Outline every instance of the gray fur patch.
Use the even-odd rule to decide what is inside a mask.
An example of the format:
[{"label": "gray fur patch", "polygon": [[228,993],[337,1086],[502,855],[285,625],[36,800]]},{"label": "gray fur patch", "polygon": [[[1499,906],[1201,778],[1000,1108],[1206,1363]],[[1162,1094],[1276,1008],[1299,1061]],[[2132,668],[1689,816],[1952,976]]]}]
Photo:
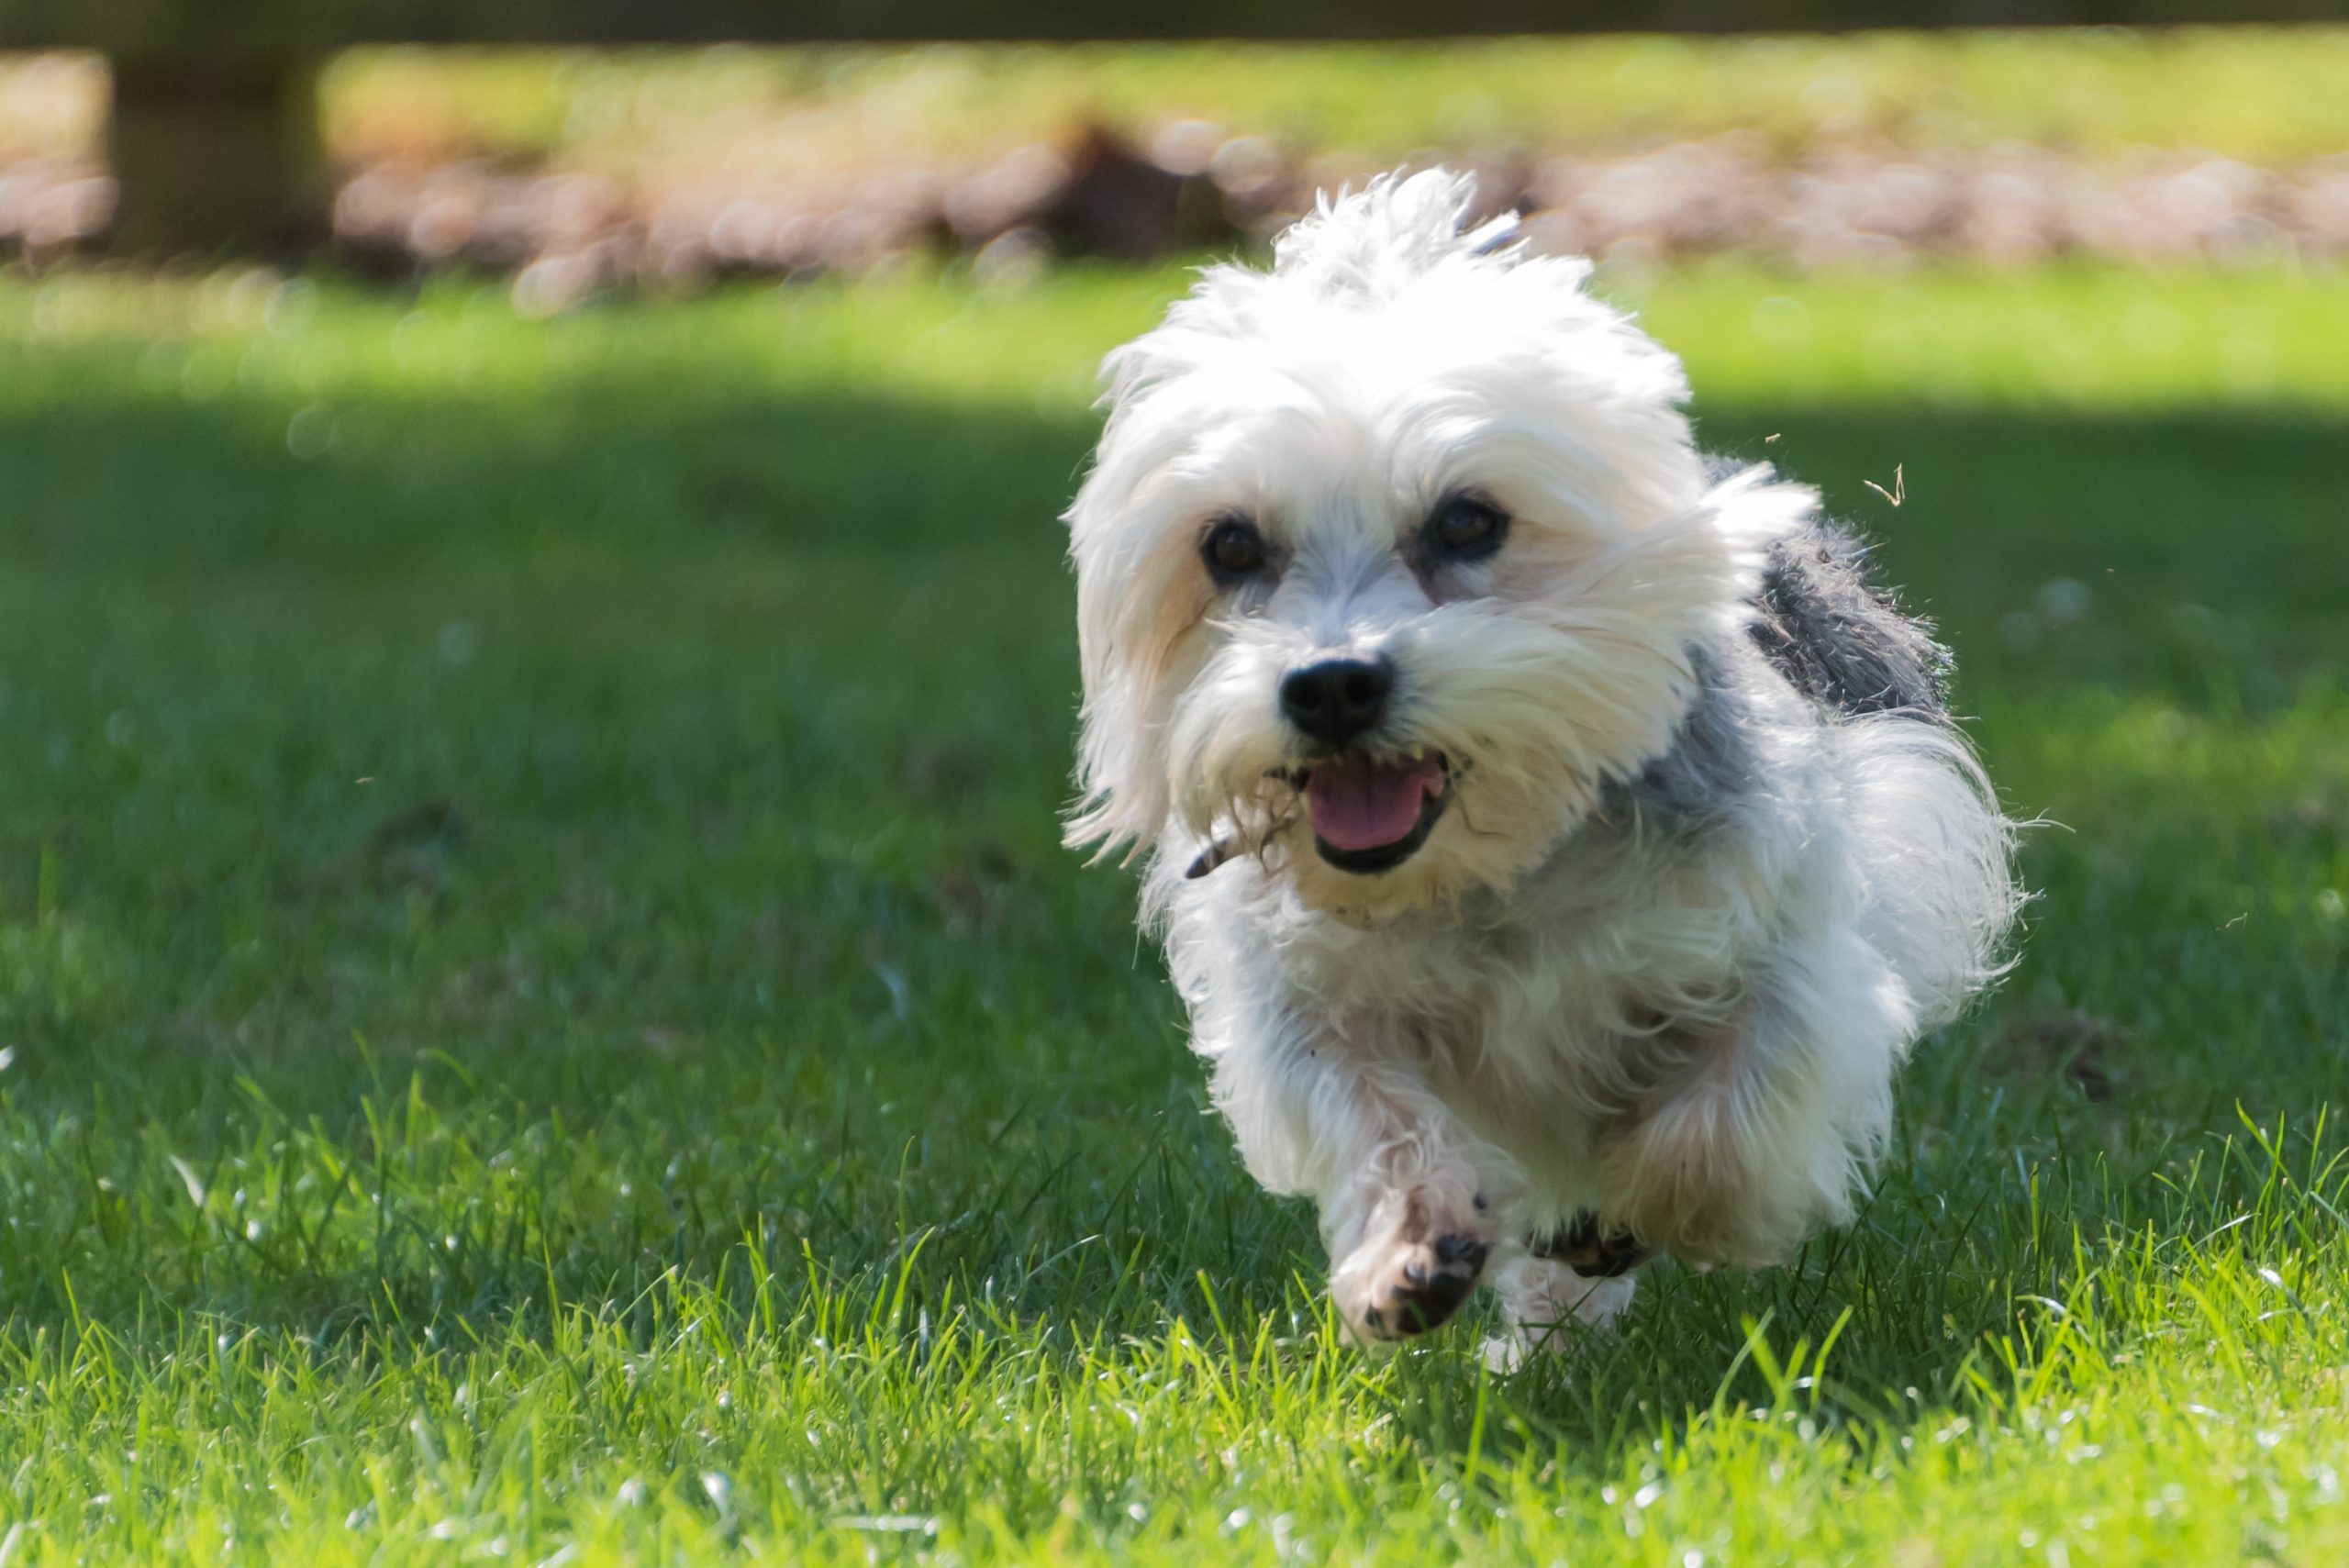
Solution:
[{"label": "gray fur patch", "polygon": [[[1819,521],[1774,548],[1765,568],[1750,635],[1769,667],[1808,699],[1841,716],[1898,712],[1930,723],[1947,723],[1945,684],[1950,656],[1932,637],[1929,623],[1902,612],[1889,593],[1868,581],[1865,546],[1853,533]],[[1599,810],[1600,820],[1636,833],[1696,834],[1734,817],[1757,787],[1753,699],[1749,683],[1770,678],[1734,650],[1720,652],[1696,647],[1689,651],[1697,691],[1668,751],[1633,779],[1606,787]]]},{"label": "gray fur patch", "polygon": [[1755,769],[1747,704],[1717,658],[1698,649],[1691,652],[1698,690],[1670,749],[1629,784],[1610,788],[1605,815],[1631,825],[1654,827],[1677,831],[1699,828],[1724,815],[1753,787]]},{"label": "gray fur patch", "polygon": [[1854,534],[1823,520],[1774,547],[1765,568],[1752,634],[1761,650],[1795,687],[1814,701],[1849,716],[1895,711],[1945,723],[1949,653],[1932,639],[1930,623],[1903,613],[1888,591],[1868,581],[1865,547]]}]

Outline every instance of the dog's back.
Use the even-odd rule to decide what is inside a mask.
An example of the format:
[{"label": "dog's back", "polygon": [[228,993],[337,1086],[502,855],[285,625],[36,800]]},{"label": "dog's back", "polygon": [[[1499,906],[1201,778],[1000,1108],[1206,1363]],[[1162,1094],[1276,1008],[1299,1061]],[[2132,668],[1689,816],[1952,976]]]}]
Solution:
[{"label": "dog's back", "polygon": [[1947,723],[1948,652],[1933,639],[1929,623],[1902,612],[1889,592],[1868,580],[1866,546],[1854,534],[1822,519],[1773,546],[1764,572],[1751,635],[1772,662],[1798,689],[1815,701],[1850,716],[1895,711],[1939,723]]}]

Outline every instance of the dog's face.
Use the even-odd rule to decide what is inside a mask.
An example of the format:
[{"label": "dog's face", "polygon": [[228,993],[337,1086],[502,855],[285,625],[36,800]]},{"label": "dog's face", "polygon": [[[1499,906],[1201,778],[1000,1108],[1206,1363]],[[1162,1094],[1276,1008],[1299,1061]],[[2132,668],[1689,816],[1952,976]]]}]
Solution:
[{"label": "dog's face", "polygon": [[1581,293],[1585,264],[1495,252],[1493,234],[1458,232],[1465,185],[1432,173],[1376,185],[1291,231],[1273,273],[1218,268],[1155,330],[1110,356],[1112,414],[1093,471],[1071,512],[1085,689],[1081,773],[1087,797],[1070,837],[1189,854],[1252,854],[1310,906],[1369,918],[1514,881],[1591,809],[1605,781],[1631,774],[1666,748],[1690,697],[1690,645],[1742,596],[1748,573],[1691,445],[1678,363],[1620,315]]}]

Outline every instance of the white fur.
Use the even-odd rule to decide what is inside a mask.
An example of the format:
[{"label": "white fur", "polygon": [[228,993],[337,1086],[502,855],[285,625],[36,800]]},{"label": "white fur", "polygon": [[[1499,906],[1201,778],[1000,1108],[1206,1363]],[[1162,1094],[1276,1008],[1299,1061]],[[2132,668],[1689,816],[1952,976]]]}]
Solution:
[{"label": "white fur", "polygon": [[[1691,439],[1679,363],[1622,314],[1585,294],[1586,262],[1520,255],[1496,228],[1460,233],[1467,183],[1432,172],[1327,202],[1281,240],[1273,272],[1212,267],[1160,327],[1108,357],[1109,417],[1095,466],[1070,513],[1085,684],[1079,804],[1070,839],[1146,855],[1145,917],[1159,930],[1245,1162],[1266,1186],[1318,1199],[1341,1317],[1368,1340],[1408,1257],[1447,1234],[1487,1247],[1518,1344],[1561,1314],[1606,1318],[1628,1302],[1629,1281],[1593,1283],[1523,1254],[1524,1241],[1587,1209],[1691,1262],[1751,1266],[1783,1259],[1819,1226],[1842,1221],[1888,1131],[1891,1073],[1919,1033],[1951,1016],[1990,974],[2014,907],[2006,824],[1965,743],[1946,728],[1898,712],[1848,717],[1798,694],[1745,636],[1765,552],[1811,517],[1816,497],[1758,469],[1713,484]],[[1285,673],[1330,655],[1388,657],[1399,673],[1384,748],[1434,747],[1453,761],[1452,802],[1418,854],[1384,874],[1347,874],[1320,860],[1287,770],[1308,757],[1275,700]],[[1609,803],[1671,748],[1697,695],[1703,659],[1734,683],[1753,776],[1703,832],[1653,832],[1609,817]],[[1437,577],[1415,571],[1408,545],[1440,498],[1466,486],[1496,498],[1514,522],[1492,561]],[[1278,557],[1264,584],[1219,591],[1198,554],[1204,529],[1232,512],[1256,519]],[[1211,844],[1235,852],[1207,875],[1184,874]]]}]

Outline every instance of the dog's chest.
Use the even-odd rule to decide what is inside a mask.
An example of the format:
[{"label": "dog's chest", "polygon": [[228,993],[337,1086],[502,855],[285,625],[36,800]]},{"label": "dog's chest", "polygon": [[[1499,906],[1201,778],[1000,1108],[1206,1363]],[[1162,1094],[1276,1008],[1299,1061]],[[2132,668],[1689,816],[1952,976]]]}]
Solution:
[{"label": "dog's chest", "polygon": [[1594,943],[1575,933],[1524,925],[1462,926],[1433,923],[1381,930],[1309,962],[1318,972],[1310,989],[1324,1000],[1339,1033],[1377,1050],[1407,1052],[1435,1085],[1454,1084],[1465,1091],[1486,1084],[1503,1095],[1562,1088],[1580,1066],[1614,1050],[1624,1018],[1641,1010],[1638,995],[1648,977],[1622,956],[1640,945],[1637,932],[1617,932],[1615,940]]},{"label": "dog's chest", "polygon": [[1580,1146],[1596,1120],[1621,1111],[1621,1086],[1665,1019],[1732,988],[1742,945],[1720,919],[1718,903],[1679,897],[1609,898],[1600,909],[1569,895],[1524,902],[1508,920],[1406,920],[1321,946],[1308,941],[1288,950],[1326,1012],[1329,1033],[1367,1054],[1400,1056],[1479,1133],[1528,1161],[1564,1143]]}]

